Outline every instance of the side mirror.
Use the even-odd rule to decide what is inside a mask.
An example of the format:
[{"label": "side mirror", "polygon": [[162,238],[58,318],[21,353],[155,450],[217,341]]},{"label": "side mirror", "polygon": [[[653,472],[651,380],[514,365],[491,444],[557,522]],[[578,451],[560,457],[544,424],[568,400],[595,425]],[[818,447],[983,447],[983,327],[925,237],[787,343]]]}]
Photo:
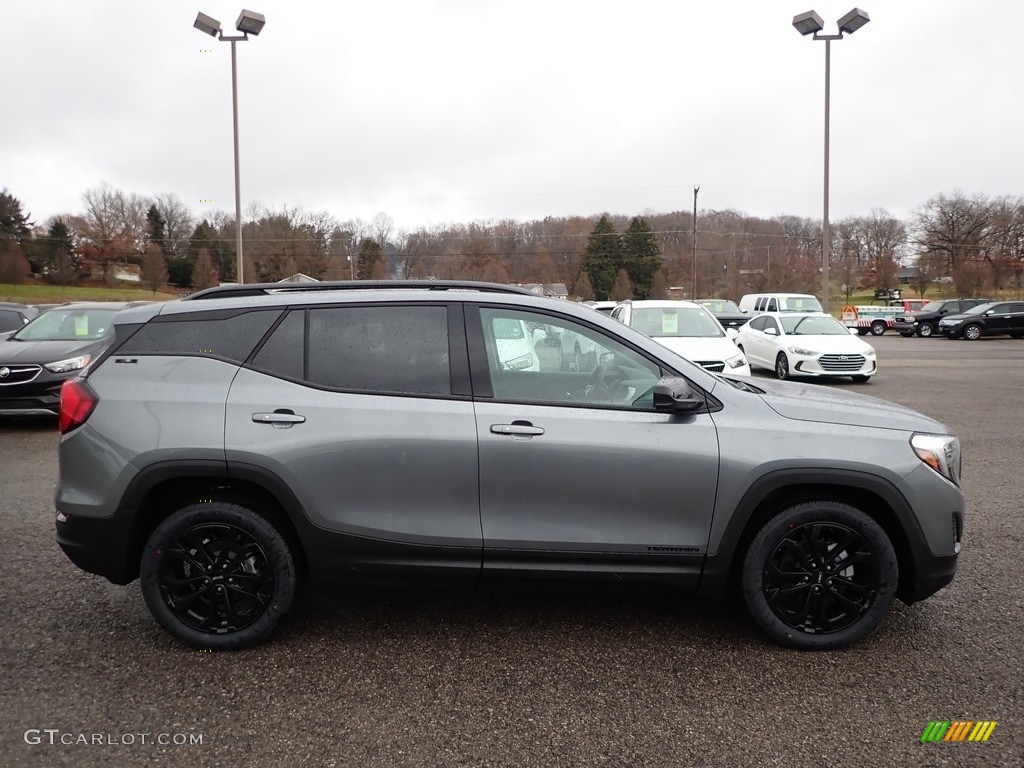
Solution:
[{"label": "side mirror", "polygon": [[735,328],[731,328],[726,329],[726,333],[727,337],[734,341],[738,338],[738,332]]},{"label": "side mirror", "polygon": [[778,332],[776,328],[774,327],[769,327],[765,329],[765,333],[766,335],[770,335],[777,336]]},{"label": "side mirror", "polygon": [[858,335],[859,331],[856,327],[848,327],[847,329],[851,335]]},{"label": "side mirror", "polygon": [[704,399],[695,393],[685,379],[674,377],[662,377],[655,385],[653,389],[654,406],[656,410],[669,412],[690,411],[697,409],[705,405]]}]

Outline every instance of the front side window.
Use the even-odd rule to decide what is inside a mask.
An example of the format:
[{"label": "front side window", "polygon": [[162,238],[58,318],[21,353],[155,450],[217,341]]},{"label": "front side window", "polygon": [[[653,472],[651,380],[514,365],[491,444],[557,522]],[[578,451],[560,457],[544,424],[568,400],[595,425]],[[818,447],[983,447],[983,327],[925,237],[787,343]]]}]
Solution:
[{"label": "front side window", "polygon": [[605,333],[563,318],[513,309],[483,307],[480,313],[493,395],[496,400],[561,405],[589,405],[644,409],[653,408],[652,388],[662,375],[660,366]]},{"label": "front side window", "polygon": [[[325,308],[314,308],[309,311],[307,376],[310,383],[327,388],[370,392],[442,396],[451,394],[447,314],[445,306],[401,306],[385,305]],[[505,336],[525,333],[524,329],[505,324],[500,331]]]}]

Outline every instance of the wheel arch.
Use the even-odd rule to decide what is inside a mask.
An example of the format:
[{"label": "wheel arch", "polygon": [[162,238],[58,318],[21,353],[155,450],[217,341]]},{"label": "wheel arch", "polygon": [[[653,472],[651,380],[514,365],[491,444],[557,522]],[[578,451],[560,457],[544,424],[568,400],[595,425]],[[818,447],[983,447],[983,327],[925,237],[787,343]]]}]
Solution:
[{"label": "wheel arch", "polygon": [[158,525],[177,509],[198,501],[222,501],[244,505],[267,520],[281,533],[291,548],[299,575],[305,575],[308,569],[305,541],[296,523],[294,511],[300,509],[298,501],[282,481],[269,473],[249,469],[233,470],[230,475],[222,462],[171,462],[148,468],[139,473],[128,488],[121,508],[135,511],[127,542],[126,565],[129,581],[138,577],[140,559],[147,540]]},{"label": "wheel arch", "polygon": [[737,586],[744,553],[757,532],[774,515],[795,504],[812,501],[834,501],[848,504],[861,510],[879,524],[892,543],[899,564],[900,580],[896,595],[902,600],[910,602],[917,580],[917,559],[914,553],[926,547],[923,533],[909,505],[897,488],[884,478],[853,470],[822,469],[818,470],[780,470],[761,477],[752,484],[733,513],[714,555],[708,556],[698,589],[702,594],[713,597],[721,596]]}]

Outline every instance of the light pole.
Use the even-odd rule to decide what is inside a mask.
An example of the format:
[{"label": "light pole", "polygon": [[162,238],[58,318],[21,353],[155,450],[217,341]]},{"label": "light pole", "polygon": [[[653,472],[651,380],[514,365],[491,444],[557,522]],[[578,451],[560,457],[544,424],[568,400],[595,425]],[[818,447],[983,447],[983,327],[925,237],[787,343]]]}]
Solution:
[{"label": "light pole", "polygon": [[194,27],[205,33],[231,43],[232,87],[234,166],[235,202],[236,222],[236,282],[244,283],[240,182],[237,83],[236,42],[248,40],[249,33],[257,37],[265,24],[265,17],[261,14],[243,9],[236,22],[236,29],[243,34],[234,36],[225,36],[221,28],[220,22],[200,12],[194,23]]},{"label": "light pole", "polygon": [[699,184],[694,186],[693,207],[693,221],[692,244],[692,285],[691,289],[692,293],[690,300],[696,300],[697,296],[696,274],[697,268],[697,196],[700,188]]},{"label": "light pole", "polygon": [[851,34],[870,21],[868,14],[858,8],[854,8],[837,21],[838,34],[832,35],[819,34],[823,28],[823,20],[814,10],[797,15],[793,20],[793,25],[800,34],[805,35],[813,34],[813,40],[825,40],[825,88],[824,137],[824,178],[822,240],[822,300],[824,311],[829,312],[829,266],[831,243],[829,212],[830,87],[830,41],[843,39],[844,34]]}]

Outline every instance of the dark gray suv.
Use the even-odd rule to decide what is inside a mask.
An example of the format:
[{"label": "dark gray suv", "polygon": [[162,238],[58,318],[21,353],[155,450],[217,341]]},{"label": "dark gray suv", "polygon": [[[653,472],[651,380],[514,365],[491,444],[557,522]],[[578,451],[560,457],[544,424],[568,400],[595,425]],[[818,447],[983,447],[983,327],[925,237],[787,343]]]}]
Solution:
[{"label": "dark gray suv", "polygon": [[[964,515],[958,440],[944,425],[883,400],[812,386],[713,374],[589,307],[492,284],[433,282],[230,286],[199,292],[187,300],[126,310],[116,317],[114,345],[79,377],[65,384],[61,406],[60,476],[56,496],[58,543],[77,565],[121,585],[138,578],[154,618],[177,639],[201,649],[238,649],[266,640],[290,608],[300,582],[379,581],[470,586],[511,579],[671,585],[681,594],[741,592],[754,622],[777,642],[801,649],[839,649],[864,637],[882,621],[895,595],[908,603],[926,598],[953,580]],[[588,366],[565,371],[548,339],[576,333],[597,350]]]}]

